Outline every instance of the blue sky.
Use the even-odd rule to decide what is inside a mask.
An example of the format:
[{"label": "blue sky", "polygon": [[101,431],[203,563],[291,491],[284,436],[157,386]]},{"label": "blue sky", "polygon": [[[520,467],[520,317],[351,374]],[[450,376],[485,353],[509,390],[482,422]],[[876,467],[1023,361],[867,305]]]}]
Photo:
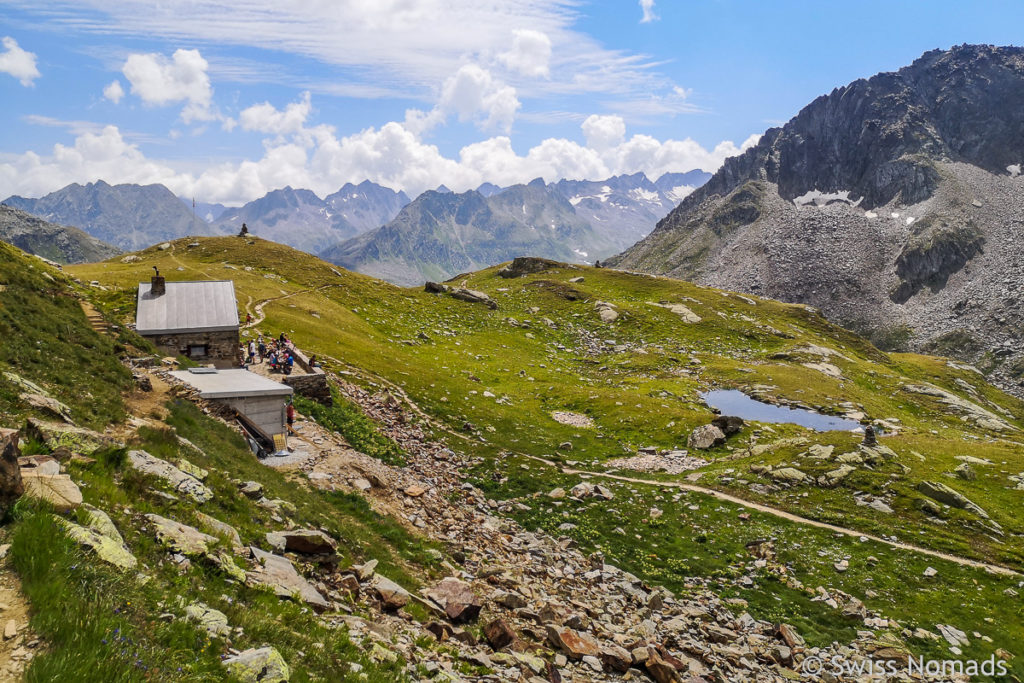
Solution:
[{"label": "blue sky", "polygon": [[734,0],[614,0],[602,3],[567,0],[250,0],[243,4],[212,0],[78,0],[71,2],[0,0],[0,79],[5,133],[0,139],[0,198],[15,193],[37,196],[72,182],[162,182],[179,194],[237,205],[283,185],[308,187],[322,195],[367,178],[414,194],[442,183],[460,191],[486,181],[504,185],[537,177],[597,178],[642,170],[653,178],[667,171],[712,170],[770,126],[782,124],[812,99],[854,79],[905,66],[926,50],[967,42],[1022,44],[1024,4],[1017,2],[753,2]]}]

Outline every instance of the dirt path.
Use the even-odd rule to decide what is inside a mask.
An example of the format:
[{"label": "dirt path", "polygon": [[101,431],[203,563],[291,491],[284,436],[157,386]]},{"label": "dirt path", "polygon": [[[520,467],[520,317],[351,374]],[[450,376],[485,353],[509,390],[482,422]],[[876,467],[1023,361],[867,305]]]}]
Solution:
[{"label": "dirt path", "polygon": [[[20,580],[9,565],[10,560],[5,557],[0,562],[0,679],[12,681],[22,679],[25,670],[42,643],[29,628],[29,605],[21,590]],[[6,556],[7,548],[0,544],[0,551]]]},{"label": "dirt path", "polygon": [[250,309],[253,299],[249,297],[245,307],[247,313],[253,316],[253,320],[242,325],[242,329],[249,329],[262,323],[265,319],[264,306],[269,303],[286,299],[302,294],[321,291],[327,288],[341,286],[340,284],[331,283],[308,289],[300,290],[279,296],[261,300]]},{"label": "dirt path", "polygon": [[[672,482],[658,481],[603,472],[573,469],[541,457],[513,451],[508,452],[536,461],[565,474],[586,476],[663,488],[690,491],[710,496],[722,501],[767,514],[799,524],[827,530],[850,537],[863,538],[903,551],[934,557],[964,566],[981,569],[1002,575],[1021,576],[1020,572],[1002,565],[974,560],[898,541],[889,540],[867,533],[811,519],[763,504],[753,502],[717,490],[683,482]],[[402,388],[379,376],[328,356],[326,358],[384,385],[398,396],[419,416],[432,426],[465,441],[475,440],[450,428],[422,411]]]},{"label": "dirt path", "polygon": [[202,270],[186,264],[179,259],[176,254],[174,245],[172,244],[169,253],[172,260],[181,267],[186,269],[194,269],[208,279],[213,280],[223,279],[222,277],[218,277],[211,274],[204,270]]}]

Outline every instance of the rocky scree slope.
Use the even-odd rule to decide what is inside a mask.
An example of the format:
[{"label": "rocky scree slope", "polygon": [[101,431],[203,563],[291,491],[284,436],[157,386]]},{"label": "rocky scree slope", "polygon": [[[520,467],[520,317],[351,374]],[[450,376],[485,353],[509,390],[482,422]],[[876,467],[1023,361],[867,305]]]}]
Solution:
[{"label": "rocky scree slope", "polygon": [[728,160],[709,182],[688,197],[645,239],[610,262],[620,268],[670,275],[818,307],[830,318],[869,335],[883,346],[937,351],[975,362],[993,378],[1020,394],[1024,373],[1024,326],[1018,294],[1024,287],[1021,243],[1024,215],[1021,173],[1024,151],[1024,49],[967,45],[928,53],[906,68],[853,82],[813,101],[783,127],[768,130],[755,148]]}]

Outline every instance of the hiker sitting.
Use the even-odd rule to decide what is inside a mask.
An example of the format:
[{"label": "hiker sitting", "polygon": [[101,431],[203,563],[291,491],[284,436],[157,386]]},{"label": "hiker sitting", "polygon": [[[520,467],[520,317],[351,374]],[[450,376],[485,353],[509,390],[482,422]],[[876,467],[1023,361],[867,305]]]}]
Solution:
[{"label": "hiker sitting", "polygon": [[285,362],[285,366],[284,371],[286,375],[290,375],[293,369],[295,360],[294,355],[295,354],[289,353]]}]

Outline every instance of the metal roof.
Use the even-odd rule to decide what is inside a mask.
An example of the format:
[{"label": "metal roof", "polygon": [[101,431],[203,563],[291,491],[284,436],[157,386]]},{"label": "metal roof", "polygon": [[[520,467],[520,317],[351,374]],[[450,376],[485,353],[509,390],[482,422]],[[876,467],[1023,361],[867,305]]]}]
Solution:
[{"label": "metal roof", "polygon": [[293,394],[293,388],[244,369],[227,369],[211,372],[204,370],[203,372],[175,371],[169,374],[198,390],[201,398],[209,399],[260,396],[288,396]]},{"label": "metal roof", "polygon": [[160,296],[152,296],[150,282],[140,283],[138,290],[136,327],[138,334],[147,335],[201,331],[229,331],[240,327],[233,281],[184,281],[166,282],[166,293]]}]

